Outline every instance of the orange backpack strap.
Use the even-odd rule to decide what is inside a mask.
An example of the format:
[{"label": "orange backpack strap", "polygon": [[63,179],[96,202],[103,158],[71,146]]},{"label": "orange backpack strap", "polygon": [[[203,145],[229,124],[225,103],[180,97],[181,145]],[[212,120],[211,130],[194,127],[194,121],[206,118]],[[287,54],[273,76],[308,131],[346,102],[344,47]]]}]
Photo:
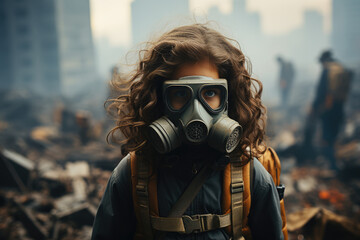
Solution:
[{"label": "orange backpack strap", "polygon": [[[135,151],[130,153],[131,159],[131,176],[133,191],[132,190],[133,197],[134,209],[137,221],[138,222],[134,239],[153,239],[153,233],[151,225],[151,216],[158,216],[157,191],[156,174],[152,172],[151,163],[151,159],[144,159],[144,157],[136,155]],[[147,190],[151,189],[151,191]]]},{"label": "orange backpack strap", "polygon": [[[249,164],[241,165],[241,158],[239,157],[235,159],[228,164],[224,170],[223,183],[222,208],[223,214],[232,213],[232,226],[227,228],[227,232],[232,235],[234,234],[233,228],[236,226],[235,233],[240,233],[239,227],[241,230],[241,235],[245,237],[245,239],[250,239],[251,235],[249,227],[247,225],[247,218],[250,211],[251,200],[250,191],[250,177]],[[233,178],[232,174],[236,174],[235,179],[242,175],[242,186],[243,190],[241,193],[242,197],[241,202],[242,213],[237,213],[232,210],[232,203],[238,202],[236,194],[232,197],[234,191],[235,190],[231,191],[236,185],[232,185],[240,181],[232,179]],[[233,235],[234,239],[241,239],[241,237],[237,236]],[[237,211],[236,206],[235,207],[235,211]],[[241,186],[239,184],[236,186]]]}]

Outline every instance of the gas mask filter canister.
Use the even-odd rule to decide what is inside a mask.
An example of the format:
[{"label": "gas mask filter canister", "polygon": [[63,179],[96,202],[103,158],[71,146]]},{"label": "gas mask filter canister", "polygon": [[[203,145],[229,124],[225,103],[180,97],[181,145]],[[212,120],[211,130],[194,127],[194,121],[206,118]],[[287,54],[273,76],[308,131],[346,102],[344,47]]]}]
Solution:
[{"label": "gas mask filter canister", "polygon": [[242,127],[234,120],[228,117],[227,111],[228,103],[227,81],[224,79],[213,79],[209,77],[199,76],[189,76],[174,80],[164,81],[162,90],[165,107],[164,111],[165,115],[149,125],[149,139],[156,150],[160,153],[167,153],[179,147],[182,143],[195,144],[201,144],[205,142],[210,146],[221,152],[228,153],[232,152],[239,143],[242,133]]}]

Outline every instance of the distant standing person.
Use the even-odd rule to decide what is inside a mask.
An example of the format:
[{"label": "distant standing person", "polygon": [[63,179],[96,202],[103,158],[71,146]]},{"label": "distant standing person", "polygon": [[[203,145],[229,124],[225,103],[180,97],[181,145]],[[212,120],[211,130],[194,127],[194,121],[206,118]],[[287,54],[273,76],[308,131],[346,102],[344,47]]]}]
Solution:
[{"label": "distant standing person", "polygon": [[289,94],[291,90],[293,84],[295,73],[293,65],[290,61],[285,61],[281,56],[277,56],[277,60],[280,66],[279,87],[281,94],[281,105],[285,107],[286,107],[289,100]]},{"label": "distant standing person", "polygon": [[[349,92],[352,75],[351,71],[347,70],[337,61],[333,57],[331,51],[324,51],[320,56],[319,60],[322,65],[322,71],[313,104],[310,113],[309,122],[314,122],[318,119],[320,120],[322,128],[321,145],[321,154],[329,160],[331,169],[338,170],[334,150],[335,144],[344,116],[344,105],[348,96]],[[305,139],[309,140],[308,144],[311,144],[312,137],[306,136],[305,132]],[[315,131],[306,131],[308,134]]]}]

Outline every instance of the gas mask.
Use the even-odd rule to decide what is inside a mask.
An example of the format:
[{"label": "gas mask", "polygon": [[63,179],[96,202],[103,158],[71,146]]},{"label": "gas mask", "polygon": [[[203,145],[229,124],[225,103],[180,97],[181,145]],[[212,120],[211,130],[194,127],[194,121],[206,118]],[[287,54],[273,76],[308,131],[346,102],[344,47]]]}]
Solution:
[{"label": "gas mask", "polygon": [[165,105],[164,116],[150,124],[149,129],[149,138],[156,150],[160,153],[167,153],[177,148],[184,143],[196,145],[206,143],[211,147],[223,153],[229,153],[233,151],[239,143],[242,132],[242,128],[239,123],[228,117],[228,100],[227,81],[224,79],[215,79],[203,76],[189,76],[174,80],[168,80],[163,83],[162,92]]}]

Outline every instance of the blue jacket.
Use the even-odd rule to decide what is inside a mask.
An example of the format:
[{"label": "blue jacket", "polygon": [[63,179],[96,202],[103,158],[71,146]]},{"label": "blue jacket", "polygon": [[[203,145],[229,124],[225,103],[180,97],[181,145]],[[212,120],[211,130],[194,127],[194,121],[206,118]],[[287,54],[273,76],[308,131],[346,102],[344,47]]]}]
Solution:
[{"label": "blue jacket", "polygon": [[[109,180],[104,194],[98,209],[94,223],[92,237],[93,240],[107,239],[133,239],[137,221],[135,215],[133,206],[131,176],[130,161],[127,161],[128,155],[118,165],[114,170]],[[251,207],[248,221],[251,231],[253,239],[283,239],[282,228],[282,222],[280,211],[279,197],[275,186],[271,176],[264,168],[258,160],[254,160],[254,182]],[[203,165],[205,160],[218,157],[210,151],[206,153],[201,152],[189,154],[179,151],[175,154],[166,156],[164,162],[159,166],[158,173],[158,196],[159,212],[160,216],[167,216],[172,206],[180,196],[198,170]],[[204,214],[208,213],[221,214],[221,203],[223,172],[222,170],[216,170],[206,181],[197,195],[185,213],[187,215]],[[177,233],[167,233],[164,239],[230,239],[230,237],[224,229],[220,229],[201,233],[194,233],[186,235]]]}]

